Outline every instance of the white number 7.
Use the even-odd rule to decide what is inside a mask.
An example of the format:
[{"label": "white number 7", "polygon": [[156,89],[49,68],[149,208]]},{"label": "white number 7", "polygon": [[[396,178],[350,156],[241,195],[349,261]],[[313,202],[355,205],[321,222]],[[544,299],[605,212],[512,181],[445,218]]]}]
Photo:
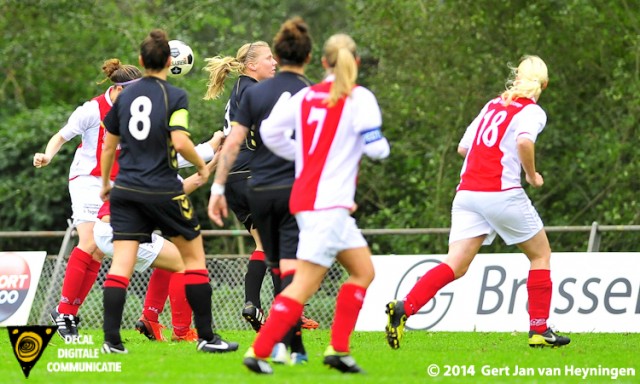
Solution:
[{"label": "white number 7", "polygon": [[312,142],[308,154],[312,154],[314,151],[319,139],[327,113],[327,110],[325,109],[315,107],[311,107],[311,109],[306,123],[311,126],[313,123],[317,123]]}]

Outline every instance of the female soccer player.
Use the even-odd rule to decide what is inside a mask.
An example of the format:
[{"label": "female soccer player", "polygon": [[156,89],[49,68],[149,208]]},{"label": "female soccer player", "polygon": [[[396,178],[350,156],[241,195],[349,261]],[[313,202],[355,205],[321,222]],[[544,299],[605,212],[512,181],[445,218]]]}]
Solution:
[{"label": "female soccer player", "polygon": [[[294,177],[294,164],[277,156],[263,145],[259,133],[261,123],[270,113],[277,100],[285,92],[294,93],[311,84],[304,74],[304,67],[309,61],[312,44],[306,23],[300,18],[294,18],[284,22],[274,38],[273,48],[281,69],[274,78],[265,80],[246,90],[235,117],[231,132],[222,148],[209,203],[209,217],[219,226],[223,225],[222,217],[227,217],[227,205],[224,186],[230,170],[236,159],[241,144],[249,134],[256,142],[254,154],[250,162],[249,199],[252,216],[263,243],[268,263],[271,268],[280,268],[282,283],[282,289],[292,281],[296,266],[296,253],[299,231],[295,220],[287,208]],[[293,329],[285,342],[291,339],[290,345],[294,362],[302,362],[307,360],[299,331],[301,324],[288,325],[287,330]],[[272,352],[272,345],[267,354]],[[282,340],[283,334],[278,341]]]},{"label": "female soccer player", "polygon": [[535,168],[535,141],[546,125],[546,114],[537,103],[542,92],[548,86],[548,72],[545,62],[537,56],[525,56],[513,73],[511,84],[502,95],[489,101],[467,128],[457,151],[465,158],[456,195],[453,201],[448,255],[445,261],[423,275],[402,301],[392,301],[385,306],[389,321],[386,327],[387,340],[392,349],[399,348],[407,318],[416,313],[443,287],[464,275],[482,245],[491,244],[497,233],[508,244],[516,244],[530,260],[530,269],[527,282],[530,322],[529,343],[530,347],[563,346],[570,342],[569,338],[558,335],[547,326],[552,292],[552,283],[550,277],[550,262],[551,250],[541,219],[521,185],[521,168],[525,171],[526,180],[533,188],[540,188],[543,184],[543,178]]},{"label": "female soccer player", "polygon": [[[136,323],[136,329],[150,340],[159,341],[167,341],[161,332],[165,328],[158,320],[168,296],[171,303],[172,341],[198,341],[197,332],[191,327],[192,312],[185,295],[184,272],[184,264],[176,245],[153,232],[151,242],[140,244],[137,254],[137,259],[134,269],[140,273],[151,267],[154,268],[149,280],[141,317]],[[110,224],[110,203],[106,200],[98,213],[99,221],[94,224],[94,238],[99,249],[108,257],[113,256],[113,230]],[[199,174],[195,173],[183,181],[184,192],[188,195],[204,184]],[[223,137],[222,131],[217,131],[210,142],[211,146],[217,149],[220,145]],[[207,165],[210,172],[214,170],[219,156],[215,155]],[[203,147],[197,145],[196,150]]]},{"label": "female soccer player", "polygon": [[[253,223],[251,215],[247,193],[247,182],[250,176],[249,165],[256,143],[252,137],[247,137],[240,145],[238,156],[229,172],[225,193],[226,200],[238,219],[251,234],[254,240],[256,247],[249,259],[247,271],[245,275],[245,303],[242,314],[256,332],[261,328],[265,318],[260,299],[260,292],[267,268],[265,261],[265,255],[258,232]],[[249,87],[274,76],[277,63],[273,57],[270,47],[266,42],[258,41],[245,44],[238,49],[235,57],[227,56],[218,56],[204,60],[208,63],[204,69],[210,73],[207,92],[204,100],[217,99],[223,91],[225,80],[232,74],[240,75],[234,85],[225,109],[224,127],[223,131],[226,137],[230,134],[232,124],[244,93]],[[279,288],[280,283],[278,275],[272,274],[274,281],[274,287]]]},{"label": "female soccer player", "polygon": [[[178,164],[177,153],[181,154],[185,160],[195,165],[203,182],[207,181],[210,173],[203,159],[198,156],[188,132],[188,101],[186,92],[165,82],[171,61],[170,50],[166,33],[157,29],[150,32],[140,46],[140,63],[145,69],[145,76],[121,95],[103,121],[107,132],[102,157],[102,188],[100,194],[103,200],[110,199],[114,254],[112,263],[104,285],[104,343],[102,349],[103,353],[127,353],[120,336],[120,328],[129,280],[133,271],[139,244],[150,241],[153,230],[159,228],[178,248],[185,264],[185,284],[186,296],[194,314],[194,321],[198,334],[197,350],[208,352],[227,352],[237,350],[239,344],[225,341],[212,330],[211,292],[200,227],[192,205],[177,175]],[[117,145],[122,147],[119,157],[120,170],[113,186],[107,176],[114,162]]]},{"label": "female soccer player", "polygon": [[[98,250],[93,237],[93,227],[97,219],[97,214],[102,202],[99,195],[101,186],[101,171],[100,158],[105,132],[101,125],[103,119],[125,87],[139,79],[143,75],[137,67],[121,63],[119,59],[114,58],[105,61],[102,66],[102,70],[107,77],[100,83],[110,80],[112,84],[106,92],[85,103],[74,111],[63,128],[51,137],[44,152],[34,154],[33,164],[37,169],[49,165],[64,144],[80,134],[83,138],[75,153],[69,174],[69,189],[72,205],[72,217],[79,239],[78,245],[71,252],[63,281],[60,302],[50,313],[51,320],[58,326],[58,332],[61,337],[78,335],[77,327],[80,320],[78,314],[79,308],[88,294],[96,280],[104,255]],[[110,177],[113,181],[118,170],[117,164],[112,170]]]},{"label": "female soccer player", "polygon": [[[292,283],[275,298],[268,320],[244,359],[245,366],[258,373],[271,373],[266,353],[287,328],[293,325],[302,311],[303,305],[319,288],[324,277],[336,259],[350,274],[338,293],[330,344],[324,354],[324,364],[346,373],[363,372],[350,355],[349,339],[354,329],[367,289],[375,276],[369,247],[350,214],[355,205],[354,198],[359,163],[363,154],[374,159],[383,159],[389,155],[390,148],[381,131],[381,113],[376,99],[371,91],[355,84],[359,59],[353,39],[344,33],[329,37],[324,46],[322,63],[329,75],[323,82],[300,91],[288,101],[284,95],[263,124],[261,132],[264,143],[276,154],[290,160],[295,159],[296,177],[291,194],[290,207],[301,230],[297,254],[298,263]],[[290,129],[295,129],[295,142],[284,134]]]}]

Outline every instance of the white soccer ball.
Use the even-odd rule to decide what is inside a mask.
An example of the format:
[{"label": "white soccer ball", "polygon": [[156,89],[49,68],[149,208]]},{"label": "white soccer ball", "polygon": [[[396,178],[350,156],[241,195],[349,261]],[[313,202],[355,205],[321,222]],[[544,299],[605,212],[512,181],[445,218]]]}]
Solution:
[{"label": "white soccer ball", "polygon": [[194,55],[192,49],[185,43],[179,40],[170,40],[169,44],[171,52],[171,65],[169,71],[169,75],[174,76],[183,76],[190,72],[194,63]]}]

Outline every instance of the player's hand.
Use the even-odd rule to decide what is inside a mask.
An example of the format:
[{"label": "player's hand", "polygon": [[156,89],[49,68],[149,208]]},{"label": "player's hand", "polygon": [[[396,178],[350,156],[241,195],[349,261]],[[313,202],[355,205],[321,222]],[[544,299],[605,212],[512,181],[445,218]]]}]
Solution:
[{"label": "player's hand", "polygon": [[349,209],[349,214],[352,214],[356,212],[358,208],[358,204],[354,202],[353,206]]},{"label": "player's hand", "polygon": [[46,166],[50,163],[51,159],[50,156],[47,155],[43,153],[36,153],[33,159],[33,163],[34,167],[39,168]]},{"label": "player's hand", "polygon": [[101,201],[105,201],[109,200],[111,188],[113,187],[110,185],[106,186],[103,186],[101,189],[100,194],[100,198],[103,200]]},{"label": "player's hand", "polygon": [[211,173],[209,169],[206,165],[202,167],[199,167],[197,171],[197,172],[203,182],[203,183],[207,181]]},{"label": "player's hand", "polygon": [[217,225],[221,227],[225,226],[222,219],[227,217],[228,215],[226,198],[225,198],[224,194],[211,193],[208,206],[208,215],[211,220]]},{"label": "player's hand", "polygon": [[528,175],[526,175],[526,180],[532,187],[537,188],[541,187],[544,183],[543,177],[540,173],[536,172],[532,178]]}]

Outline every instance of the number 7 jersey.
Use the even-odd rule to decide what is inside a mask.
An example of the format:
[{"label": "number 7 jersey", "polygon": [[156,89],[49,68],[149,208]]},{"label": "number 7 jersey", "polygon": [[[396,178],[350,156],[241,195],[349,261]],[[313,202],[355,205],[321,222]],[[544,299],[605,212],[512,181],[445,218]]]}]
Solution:
[{"label": "number 7 jersey", "polygon": [[488,102],[471,124],[467,128],[459,146],[468,150],[460,175],[460,183],[457,190],[481,191],[502,191],[521,187],[521,164],[517,149],[517,141],[518,137],[524,137],[535,143],[538,134],[544,129],[546,122],[546,114],[532,99],[524,98],[516,98],[507,106],[502,105],[502,99],[498,97]]}]

